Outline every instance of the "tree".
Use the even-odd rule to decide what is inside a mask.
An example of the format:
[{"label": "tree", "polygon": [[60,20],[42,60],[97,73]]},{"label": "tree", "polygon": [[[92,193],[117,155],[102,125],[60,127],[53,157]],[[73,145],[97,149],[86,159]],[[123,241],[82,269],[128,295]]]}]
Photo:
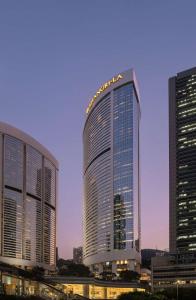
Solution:
[{"label": "tree", "polygon": [[139,280],[140,276],[137,272],[129,270],[123,270],[125,271],[121,271],[120,274],[120,279],[124,281],[135,281]]},{"label": "tree", "polygon": [[[196,299],[196,288],[192,288],[184,287],[186,288],[180,287],[178,289],[178,300],[189,300]],[[169,288],[162,291],[157,292],[156,295],[165,295],[168,299],[175,300],[177,299],[177,289],[175,288]]]},{"label": "tree", "polygon": [[65,268],[61,268],[58,273],[59,275],[72,276],[85,277],[89,277],[90,275],[90,271],[88,267],[82,264],[73,264],[74,263],[67,265],[65,270]]},{"label": "tree", "polygon": [[105,271],[101,273],[100,274],[100,275],[103,281],[104,280],[113,280],[116,275],[115,273]]},{"label": "tree", "polygon": [[66,260],[62,258],[58,259],[57,263],[57,267],[60,269],[65,266],[70,265],[68,264],[73,264],[73,260],[71,259],[66,259]]},{"label": "tree", "polygon": [[35,266],[35,268],[34,266],[30,272],[31,276],[37,280],[42,280],[44,276],[44,269],[41,267]]}]

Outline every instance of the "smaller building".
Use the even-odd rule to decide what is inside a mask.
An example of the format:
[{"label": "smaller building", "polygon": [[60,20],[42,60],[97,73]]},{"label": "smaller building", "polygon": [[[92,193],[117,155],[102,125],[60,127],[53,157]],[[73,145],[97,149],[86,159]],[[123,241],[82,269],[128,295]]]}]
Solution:
[{"label": "smaller building", "polygon": [[83,264],[83,247],[76,247],[78,248],[73,248],[73,262],[76,264]]},{"label": "smaller building", "polygon": [[166,256],[159,256],[153,257],[151,262],[152,282],[152,290],[154,291],[171,288],[186,287],[196,288],[196,259],[195,254],[190,255],[175,255],[169,254]]},{"label": "smaller building", "polygon": [[166,254],[167,252],[166,250],[152,249],[146,248],[148,249],[142,249],[141,252],[142,264],[142,268],[150,268],[151,264],[151,258],[157,256],[162,256]]},{"label": "smaller building", "polygon": [[84,297],[90,299],[96,299],[100,300],[111,299],[117,299],[121,294],[133,292],[143,292],[147,290],[145,285],[142,285],[138,283],[134,282],[109,281],[98,280],[91,277],[88,278],[82,277],[60,276],[44,276],[51,281],[49,282],[54,282],[57,289],[62,290],[68,297],[68,299],[81,299],[78,297]]}]

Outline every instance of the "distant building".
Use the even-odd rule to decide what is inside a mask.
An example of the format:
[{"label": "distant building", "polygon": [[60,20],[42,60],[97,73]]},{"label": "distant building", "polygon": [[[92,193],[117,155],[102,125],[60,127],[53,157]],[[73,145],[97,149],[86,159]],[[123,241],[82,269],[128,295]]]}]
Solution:
[{"label": "distant building", "polygon": [[165,255],[166,251],[155,249],[142,249],[141,251],[142,263],[142,267],[146,267],[150,268],[151,264],[151,258],[157,256],[161,256]]},{"label": "distant building", "polygon": [[1,203],[0,216],[0,261],[6,263],[24,268],[30,268],[37,265],[46,269],[54,269],[56,262],[56,206],[58,162],[48,150],[34,139],[22,131],[15,128],[7,124],[0,122],[0,186],[1,194],[0,199]]},{"label": "distant building", "polygon": [[196,251],[196,177],[196,66],[194,68],[180,72],[175,76],[169,79],[169,153],[170,161],[169,165],[170,203],[170,252],[175,253],[190,253]]},{"label": "distant building", "polygon": [[83,264],[83,247],[76,247],[78,248],[73,248],[73,262],[76,264]]},{"label": "distant building", "polygon": [[118,74],[103,84],[97,91],[91,100],[86,111],[86,119],[83,134],[84,158],[84,264],[90,267],[91,271],[95,273],[110,272],[117,273],[125,269],[139,271],[141,262],[140,247],[140,149],[139,138],[140,118],[141,114],[140,109],[140,99],[138,86],[134,70],[129,70]]}]

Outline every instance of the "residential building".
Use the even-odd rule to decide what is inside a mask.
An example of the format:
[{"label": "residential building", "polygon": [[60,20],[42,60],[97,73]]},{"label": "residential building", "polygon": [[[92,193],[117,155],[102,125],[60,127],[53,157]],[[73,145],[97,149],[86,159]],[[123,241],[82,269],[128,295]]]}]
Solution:
[{"label": "residential building", "polygon": [[51,153],[43,146],[34,139],[25,133],[7,124],[0,122],[0,188],[1,192],[0,223],[0,261],[23,268],[31,268],[34,266],[40,266],[49,269],[54,269],[56,262],[56,204],[58,163]]}]

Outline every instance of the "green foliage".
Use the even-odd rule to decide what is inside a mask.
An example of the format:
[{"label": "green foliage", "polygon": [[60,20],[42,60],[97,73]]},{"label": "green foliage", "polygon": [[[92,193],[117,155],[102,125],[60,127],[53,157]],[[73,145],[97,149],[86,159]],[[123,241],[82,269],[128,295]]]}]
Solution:
[{"label": "green foliage", "polygon": [[[186,288],[178,287],[178,300],[192,300],[196,299],[196,288]],[[155,293],[158,295],[165,295],[168,299],[172,300],[176,300],[177,298],[177,288],[170,288],[160,292]]]},{"label": "green foliage", "polygon": [[128,270],[124,270],[126,271],[121,271],[120,274],[120,279],[124,281],[134,281],[139,280],[140,276],[137,272]]},{"label": "green foliage", "polygon": [[65,267],[67,268],[61,268],[58,273],[59,275],[70,276],[85,277],[89,277],[90,275],[90,271],[88,267],[84,265],[80,264],[75,264],[71,263],[73,264],[69,264]]},{"label": "green foliage", "polygon": [[60,270],[63,266],[66,266],[72,264],[73,264],[73,260],[67,259],[69,260],[67,260],[60,258],[60,260],[59,258],[57,262],[57,266]]},{"label": "green foliage", "polygon": [[44,269],[41,267],[36,266],[32,268],[33,269],[29,271],[30,278],[32,278],[38,280],[42,280],[44,276]]},{"label": "green foliage", "polygon": [[145,268],[151,269],[151,258],[147,259],[146,257],[146,259],[142,259],[142,267]]},{"label": "green foliage", "polygon": [[103,271],[105,272],[100,273],[100,276],[102,280],[107,280],[105,281],[109,280],[113,280],[115,278],[116,274],[111,272]]}]

